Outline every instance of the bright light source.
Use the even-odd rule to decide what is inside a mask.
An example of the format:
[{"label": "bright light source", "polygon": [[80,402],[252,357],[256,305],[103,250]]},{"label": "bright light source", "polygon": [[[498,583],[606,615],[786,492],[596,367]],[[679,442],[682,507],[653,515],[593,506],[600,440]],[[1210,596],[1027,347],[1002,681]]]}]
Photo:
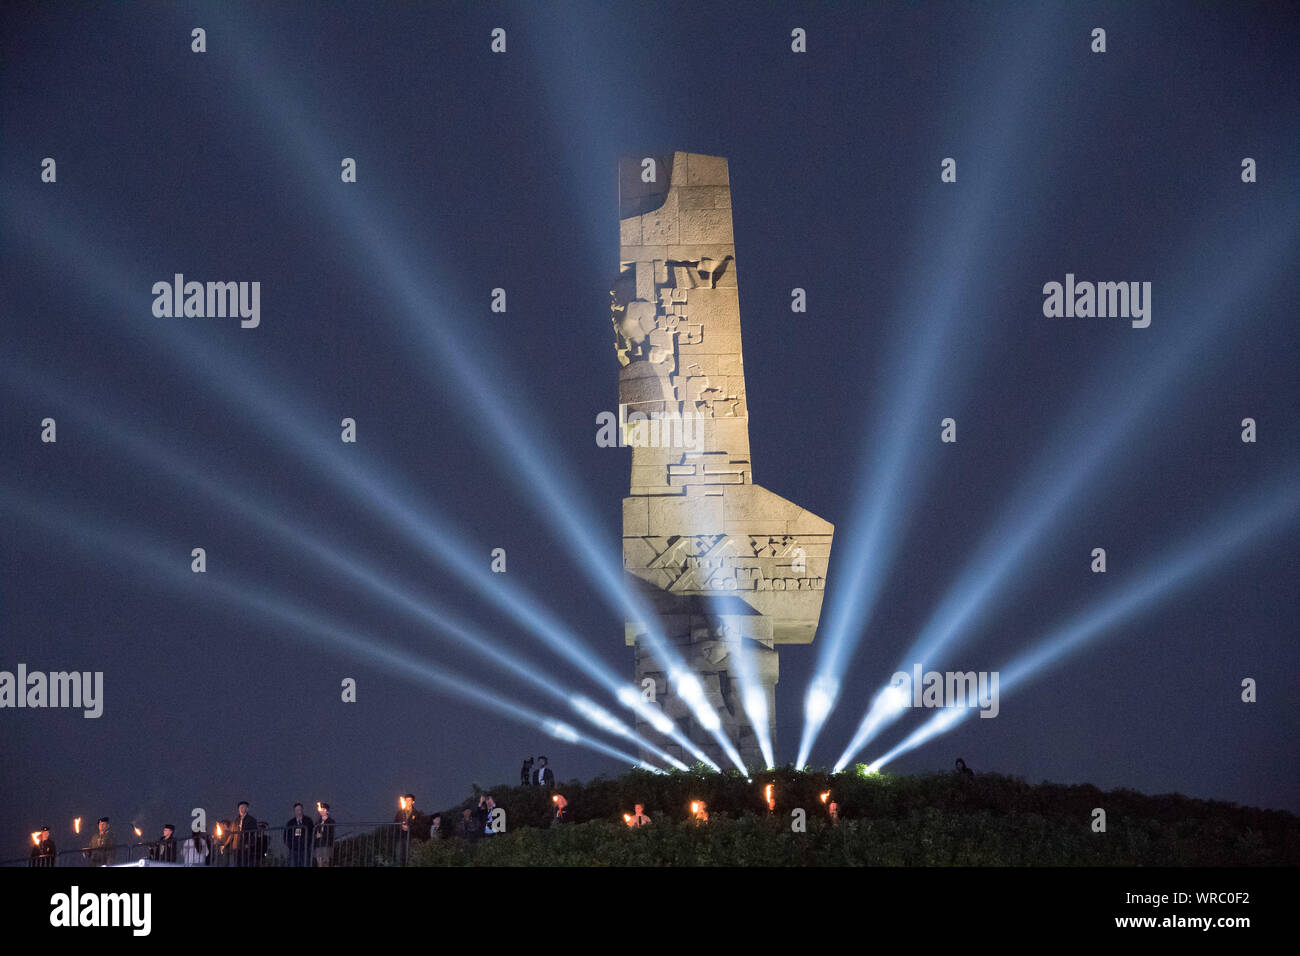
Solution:
[{"label": "bright light source", "polygon": [[906,709],[910,703],[907,691],[899,682],[886,687],[878,695],[877,700],[882,711],[886,713],[898,713]]},{"label": "bright light source", "polygon": [[694,705],[704,699],[703,689],[695,675],[684,671],[674,671],[671,676],[672,682],[675,686],[680,696],[690,704]]},{"label": "bright light source", "polygon": [[617,698],[622,705],[631,709],[636,709],[644,700],[641,694],[633,687],[624,685],[619,687],[616,694]]},{"label": "bright light source", "polygon": [[551,720],[546,722],[545,728],[547,732],[558,739],[572,743],[578,742],[579,737],[576,731],[570,726],[558,721]]},{"label": "bright light source", "polygon": [[817,733],[834,707],[839,691],[839,680],[831,674],[823,674],[814,678],[811,682],[805,698],[805,727],[796,764],[796,769],[803,769],[810,755],[811,747]]},{"label": "bright light source", "polygon": [[838,693],[839,683],[837,679],[829,675],[824,675],[815,679],[811,684],[805,700],[805,717],[810,722],[820,724],[826,719],[834,705]]}]

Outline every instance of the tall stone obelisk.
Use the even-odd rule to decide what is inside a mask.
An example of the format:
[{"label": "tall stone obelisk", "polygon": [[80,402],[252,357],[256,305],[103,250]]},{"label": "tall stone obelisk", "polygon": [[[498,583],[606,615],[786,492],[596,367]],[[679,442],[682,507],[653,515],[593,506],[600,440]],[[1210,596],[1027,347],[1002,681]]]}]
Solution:
[{"label": "tall stone obelisk", "polygon": [[[742,676],[765,701],[768,731],[774,743],[779,644],[810,644],[817,628],[834,526],[752,481],[729,170],[725,158],[677,152],[670,155],[629,158],[620,161],[620,269],[611,293],[623,438],[632,448],[630,493],[623,501],[623,559],[628,585],[642,593],[656,620],[626,623],[625,640],[634,650],[638,686],[652,681],[656,702],[721,767],[730,763],[667,680],[667,663],[658,659],[646,635],[654,626],[700,680],[706,696],[748,767],[763,766],[759,743],[745,710]],[[663,746],[688,764],[693,759],[675,744]],[[639,719],[637,731],[653,739],[653,731]]]}]

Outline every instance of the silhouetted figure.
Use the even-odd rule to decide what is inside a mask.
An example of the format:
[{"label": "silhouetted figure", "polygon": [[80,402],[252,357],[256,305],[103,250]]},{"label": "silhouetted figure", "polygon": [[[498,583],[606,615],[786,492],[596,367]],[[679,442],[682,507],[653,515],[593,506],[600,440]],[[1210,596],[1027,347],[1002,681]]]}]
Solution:
[{"label": "silhouetted figure", "polygon": [[397,865],[404,866],[408,861],[410,848],[413,841],[423,842],[427,838],[428,826],[423,817],[415,807],[415,794],[408,793],[399,798],[399,811],[395,814],[394,823],[398,825],[396,837],[396,853]]},{"label": "silhouetted figure", "polygon": [[226,865],[233,865],[234,852],[236,844],[235,829],[231,821],[227,819],[220,820],[215,832],[215,839],[220,842],[215,843],[215,850],[210,856],[210,860],[218,853],[229,861]]},{"label": "silhouetted figure", "polygon": [[38,832],[37,839],[30,853],[29,860],[29,867],[49,868],[55,866],[55,856],[56,852],[55,845],[50,836],[50,832],[48,826],[42,826]]},{"label": "silhouetted figure", "polygon": [[555,779],[553,771],[549,768],[547,759],[544,755],[537,758],[537,765],[534,771],[534,780],[536,785],[547,788],[554,788],[555,784]]},{"label": "silhouetted figure", "polygon": [[431,840],[440,840],[444,835],[442,827],[442,818],[440,813],[435,813],[431,819],[429,836]]},{"label": "silhouetted figure", "polygon": [[163,826],[163,833],[161,838],[150,847],[150,859],[158,862],[177,863],[177,842],[174,837],[174,825],[168,824]]},{"label": "silhouetted figure", "polygon": [[240,801],[237,806],[238,817],[232,822],[230,847],[234,855],[234,865],[240,867],[260,866],[260,858],[257,820],[249,812],[249,801]]},{"label": "silhouetted figure", "polygon": [[462,812],[461,820],[458,823],[457,832],[459,836],[471,842],[477,840],[481,834],[480,828],[478,827],[477,818],[472,808],[466,807]]},{"label": "silhouetted figure", "polygon": [[314,829],[313,837],[315,861],[318,867],[328,867],[332,865],[333,848],[335,837],[335,821],[330,815],[330,807],[328,803],[318,802],[317,809],[321,815]]},{"label": "silhouetted figure", "polygon": [[533,785],[533,774],[534,760],[530,755],[523,762],[520,772],[520,786],[526,786]]},{"label": "silhouetted figure", "polygon": [[562,794],[557,793],[552,796],[552,800],[554,808],[554,815],[552,819],[552,826],[559,825],[568,822],[569,818],[568,809],[568,802]]},{"label": "silhouetted figure", "polygon": [[974,775],[973,771],[968,767],[962,758],[957,758],[955,764],[955,773],[963,777],[973,777]]},{"label": "silhouetted figure", "polygon": [[307,867],[311,865],[314,826],[312,820],[304,814],[304,809],[301,803],[293,804],[294,816],[286,822],[283,833],[283,840],[287,849],[290,867]]}]

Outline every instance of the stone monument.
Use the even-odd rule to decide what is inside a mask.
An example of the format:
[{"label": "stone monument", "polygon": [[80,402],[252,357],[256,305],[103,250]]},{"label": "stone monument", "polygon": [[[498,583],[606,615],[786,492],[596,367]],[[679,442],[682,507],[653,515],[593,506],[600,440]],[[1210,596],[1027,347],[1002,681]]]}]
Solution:
[{"label": "stone monument", "polygon": [[[750,768],[764,766],[758,740],[745,710],[742,675],[765,704],[767,728],[774,745],[779,644],[809,644],[819,621],[833,525],[753,482],[727,159],[678,151],[670,155],[623,159],[619,168],[620,268],[610,297],[619,375],[621,441],[632,447],[630,490],[623,502],[623,560],[628,586],[638,592],[656,620],[626,622],[625,641],[634,648],[636,680],[691,739],[723,768],[730,765],[713,736],[697,723],[689,706],[669,683],[666,662],[657,659],[646,633],[655,626],[698,679],[725,732]],[[659,740],[669,752],[690,764],[693,758],[679,746]],[[653,730],[639,718],[637,731],[654,740]]]}]

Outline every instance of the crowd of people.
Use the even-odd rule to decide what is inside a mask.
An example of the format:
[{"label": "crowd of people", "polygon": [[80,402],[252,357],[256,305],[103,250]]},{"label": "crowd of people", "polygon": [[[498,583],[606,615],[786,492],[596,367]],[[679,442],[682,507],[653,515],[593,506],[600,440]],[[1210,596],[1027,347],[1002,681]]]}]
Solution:
[{"label": "crowd of people", "polygon": [[[114,864],[116,851],[122,847],[146,847],[150,861],[209,866],[220,860],[232,866],[259,867],[268,854],[271,837],[269,824],[257,820],[250,812],[250,801],[240,800],[235,818],[221,819],[211,835],[195,826],[186,840],[177,841],[173,824],[165,824],[159,837],[146,843],[137,829],[135,844],[119,842],[107,816],[99,819],[97,829],[81,852],[91,866]],[[399,808],[393,819],[398,836],[391,847],[398,863],[406,863],[412,840],[421,841],[453,835],[469,840],[503,831],[504,826],[494,814],[498,807],[491,792],[480,795],[477,806],[464,808],[454,827],[444,826],[441,812],[428,817],[416,808],[414,793],[403,794],[399,799]],[[302,803],[293,804],[293,815],[280,830],[289,867],[331,867],[334,855],[336,822],[331,816],[329,803],[316,803],[317,817],[307,814]],[[556,779],[545,756],[526,758],[521,771],[521,785],[554,788]],[[48,827],[42,826],[34,835],[28,866],[53,868],[58,853]],[[552,794],[554,824],[568,821],[568,802],[559,792]]]},{"label": "crowd of people", "polygon": [[[221,820],[211,835],[196,826],[183,842],[176,840],[174,824],[165,824],[158,839],[144,842],[137,828],[135,844],[119,842],[107,816],[98,819],[97,829],[81,852],[90,866],[104,866],[116,862],[116,851],[122,847],[145,847],[149,861],[190,865],[213,865],[220,857],[233,866],[259,866],[267,854],[270,838],[269,826],[251,815],[249,801],[239,801],[235,818]],[[331,816],[329,803],[317,803],[318,818],[305,813],[303,803],[294,803],[294,814],[281,829],[288,865],[293,867],[330,866],[334,847],[336,822]],[[54,867],[58,850],[46,825],[34,834],[28,865],[34,867]]]},{"label": "crowd of people", "polygon": [[[235,818],[221,820],[211,836],[197,826],[183,842],[177,841],[173,824],[163,825],[161,836],[150,842],[137,842],[134,846],[147,848],[148,858],[157,862],[190,865],[211,865],[219,859],[231,866],[259,867],[268,855],[271,837],[269,825],[255,820],[247,800],[240,800]],[[417,809],[414,793],[402,794],[393,822],[395,838],[390,847],[396,862],[403,865],[409,858],[411,843],[453,836],[472,841],[505,831],[504,811],[490,792],[481,794],[475,806],[466,806],[452,824],[445,823],[441,812],[426,816]],[[280,830],[287,863],[290,867],[331,866],[334,861],[336,823],[326,802],[316,803],[317,817],[305,812],[303,803],[293,803],[293,815]],[[569,800],[555,788],[555,776],[545,756],[525,758],[520,771],[520,785],[551,790],[552,826],[570,821]],[[82,854],[94,866],[111,864],[120,845],[107,817],[102,817]],[[34,834],[29,863],[30,867],[54,867],[57,851],[48,827],[42,827]],[[639,802],[632,813],[623,813],[623,822],[632,829],[650,825],[651,819]],[[690,803],[690,817],[697,825],[709,822],[707,804],[697,800]],[[819,796],[833,825],[839,825],[839,807],[827,790]],[[963,779],[974,776],[963,760],[957,759],[955,773]],[[764,791],[770,815],[776,807],[771,784]]]}]

